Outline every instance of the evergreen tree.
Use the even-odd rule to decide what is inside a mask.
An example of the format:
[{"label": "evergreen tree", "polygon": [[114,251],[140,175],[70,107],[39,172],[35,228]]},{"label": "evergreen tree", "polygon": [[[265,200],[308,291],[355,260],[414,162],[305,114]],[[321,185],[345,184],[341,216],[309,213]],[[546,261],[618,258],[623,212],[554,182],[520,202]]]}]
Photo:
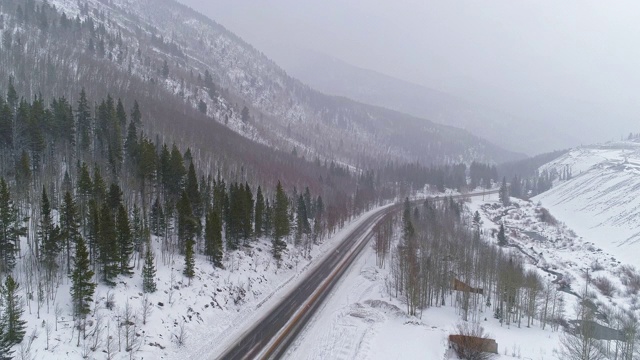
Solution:
[{"label": "evergreen tree", "polygon": [[246,106],[244,106],[241,112],[241,119],[243,123],[248,123],[250,119],[250,115],[249,110]]},{"label": "evergreen tree", "polygon": [[133,107],[131,111],[131,121],[136,127],[140,127],[142,124],[142,115],[137,100],[135,100],[134,103]]},{"label": "evergreen tree", "polygon": [[415,234],[415,230],[411,221],[411,205],[409,200],[407,196],[404,202],[404,207],[402,221],[403,219],[403,239],[406,241],[413,237]]},{"label": "evergreen tree", "polygon": [[4,312],[0,320],[0,327],[4,328],[4,336],[1,340],[4,346],[0,346],[0,347],[11,346],[18,344],[23,340],[25,333],[25,327],[26,323],[22,318],[24,311],[21,297],[18,295],[19,285],[13,278],[11,275],[7,275],[4,285],[0,285],[0,293],[2,301],[4,305]]},{"label": "evergreen tree", "polygon": [[157,289],[155,278],[156,272],[154,255],[152,250],[150,241],[148,241],[146,246],[145,259],[143,268],[142,272],[143,280],[143,291],[146,293],[154,293]]},{"label": "evergreen tree", "polygon": [[176,206],[176,209],[178,213],[178,235],[185,258],[185,262],[184,275],[191,280],[195,275],[195,252],[194,248],[195,246],[196,222],[194,218],[190,202],[186,191],[183,191],[181,197]]},{"label": "evergreen tree", "polygon": [[132,275],[132,267],[129,265],[131,257],[133,253],[134,247],[130,223],[127,211],[121,203],[118,208],[116,219],[116,224],[117,240],[119,248],[119,261],[120,259],[119,269],[121,274],[128,275]]},{"label": "evergreen tree", "polygon": [[199,219],[202,215],[201,211],[203,206],[201,206],[202,200],[199,188],[199,186],[193,162],[190,161],[189,168],[187,174],[186,185],[185,189],[189,198],[195,217]]},{"label": "evergreen tree", "polygon": [[133,250],[137,253],[142,255],[143,249],[144,239],[149,236],[149,229],[144,223],[140,208],[136,203],[133,209],[133,220],[131,225],[133,246]]},{"label": "evergreen tree", "polygon": [[0,97],[0,150],[1,148],[5,154],[13,147],[13,131],[12,133],[13,125],[13,112],[9,104],[4,102]]},{"label": "evergreen tree", "polygon": [[222,243],[222,225],[221,218],[217,212],[213,209],[209,211],[206,219],[205,234],[205,253],[211,262],[217,267],[222,267],[222,258],[223,254]]},{"label": "evergreen tree", "polygon": [[58,266],[56,259],[60,250],[60,247],[58,242],[59,232],[59,228],[57,229],[53,222],[50,204],[45,187],[43,186],[41,201],[40,218],[40,222],[38,232],[38,238],[40,250],[39,256],[36,252],[36,256],[40,258],[43,262],[50,276],[51,276]]},{"label": "evergreen tree", "polygon": [[272,236],[273,234],[273,209],[268,199],[266,199],[265,204],[264,216],[263,233],[267,236]]},{"label": "evergreen tree", "polygon": [[9,188],[4,178],[0,178],[0,273],[7,273],[12,271],[16,263],[16,254],[19,244],[19,239],[21,235],[26,235],[27,228],[21,225],[22,220],[18,218],[18,210],[11,199]]},{"label": "evergreen tree", "polygon": [[64,245],[65,249],[67,265],[67,273],[70,273],[70,262],[71,244],[74,244],[79,234],[79,222],[77,208],[74,200],[70,192],[66,191],[64,195],[63,204],[60,211],[60,235],[61,241]]},{"label": "evergreen tree", "polygon": [[0,360],[12,360],[13,358],[13,352],[11,344],[8,343],[3,340],[6,338],[6,329],[5,331],[4,325],[0,318]]},{"label": "evergreen tree", "polygon": [[154,236],[161,236],[163,233],[164,225],[165,221],[165,217],[162,206],[158,197],[157,196],[152,206],[151,213],[151,230]]},{"label": "evergreen tree", "polygon": [[482,223],[480,215],[478,211],[475,211],[473,218],[474,236],[474,237],[476,240],[480,239],[480,227]]},{"label": "evergreen tree", "polygon": [[253,233],[253,222],[254,202],[252,192],[248,183],[245,183],[244,190],[242,190],[242,185],[240,185],[240,193],[242,205],[242,235],[245,242],[250,239]]},{"label": "evergreen tree", "polygon": [[499,246],[503,247],[507,245],[507,241],[506,237],[504,224],[501,224],[499,230],[497,237]]},{"label": "evergreen tree", "polygon": [[106,185],[100,171],[99,167],[95,163],[94,167],[92,195],[98,204],[102,204],[106,197],[107,192],[106,191]]},{"label": "evergreen tree", "polygon": [[169,74],[169,68],[167,60],[164,60],[162,70],[162,75],[165,79],[168,78]]},{"label": "evergreen tree", "polygon": [[75,318],[76,317],[84,318],[90,311],[90,305],[92,302],[96,285],[92,280],[95,273],[90,269],[89,254],[84,239],[78,235],[75,242],[75,254],[73,271],[71,275],[72,284],[71,289],[71,294]]},{"label": "evergreen tree", "polygon": [[118,209],[123,203],[123,194],[121,189],[119,185],[115,183],[111,183],[107,197],[107,201],[112,214],[116,214]]},{"label": "evergreen tree", "polygon": [[133,164],[135,164],[138,158],[139,147],[137,129],[135,122],[131,121],[128,126],[127,130],[127,134],[125,142],[125,149],[127,160]]},{"label": "evergreen tree", "polygon": [[31,161],[29,155],[24,149],[21,154],[19,162],[16,165],[15,177],[18,196],[22,198],[26,198],[28,194],[32,181]]},{"label": "evergreen tree", "polygon": [[283,239],[290,234],[290,222],[288,214],[288,210],[289,202],[280,182],[279,181],[276,190],[276,198],[274,206],[274,232],[272,244],[273,244],[273,256],[277,261],[279,267],[282,252],[286,247],[286,243]]},{"label": "evergreen tree", "polygon": [[166,183],[167,189],[172,196],[178,197],[183,187],[184,179],[186,172],[184,165],[183,159],[182,155],[175,144],[174,144],[171,151],[168,165],[168,169],[166,169],[166,173],[162,175],[166,177],[167,185]]},{"label": "evergreen tree", "polygon": [[314,212],[312,199],[310,191],[308,187],[306,187],[305,190],[304,196],[305,210],[306,208],[308,218],[314,218],[315,216],[315,212]]},{"label": "evergreen tree", "polygon": [[116,109],[116,119],[119,126],[120,130],[124,130],[126,125],[127,125],[127,115],[122,102],[120,98],[119,98],[117,102]]},{"label": "evergreen tree", "polygon": [[77,123],[78,139],[79,151],[80,154],[86,153],[89,149],[91,144],[91,113],[89,103],[87,99],[85,90],[86,89],[82,88],[78,102],[77,111],[76,109]]},{"label": "evergreen tree", "polygon": [[502,183],[500,188],[499,191],[499,199],[503,206],[510,206],[509,189],[506,182],[506,177],[503,177]]},{"label": "evergreen tree", "polygon": [[100,210],[99,233],[100,263],[102,267],[102,277],[104,282],[110,286],[115,286],[115,282],[112,280],[118,275],[120,268],[120,263],[118,257],[119,252],[117,238],[117,234],[112,213],[107,203],[105,201]]},{"label": "evergreen tree", "polygon": [[185,262],[184,275],[189,278],[189,284],[191,280],[195,275],[195,259],[194,250],[195,242],[193,238],[186,240],[185,247]]},{"label": "evergreen tree", "polygon": [[257,238],[261,237],[263,232],[263,223],[265,208],[265,202],[263,194],[260,186],[258,186],[256,197],[255,207],[254,224],[254,233]]},{"label": "evergreen tree", "polygon": [[310,225],[308,219],[307,211],[303,195],[299,195],[297,202],[296,221],[296,245],[299,245],[303,234],[310,234]]},{"label": "evergreen tree", "polygon": [[317,201],[316,199],[315,207],[316,217],[321,217],[324,213],[324,204],[321,196],[318,196]]}]

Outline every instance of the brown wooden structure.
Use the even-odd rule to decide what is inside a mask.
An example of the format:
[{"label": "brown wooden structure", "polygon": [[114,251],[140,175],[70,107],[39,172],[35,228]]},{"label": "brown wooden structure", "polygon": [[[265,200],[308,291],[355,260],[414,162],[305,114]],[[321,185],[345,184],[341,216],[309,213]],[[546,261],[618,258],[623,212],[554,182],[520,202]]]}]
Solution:
[{"label": "brown wooden structure", "polygon": [[479,288],[474,288],[461,281],[456,278],[454,278],[453,285],[453,289],[457,291],[467,292],[472,293],[483,295],[483,289]]},{"label": "brown wooden structure", "polygon": [[483,352],[498,354],[498,344],[494,339],[490,339],[470,336],[460,335],[449,335],[449,340],[450,344],[464,348],[475,350],[479,350]]}]

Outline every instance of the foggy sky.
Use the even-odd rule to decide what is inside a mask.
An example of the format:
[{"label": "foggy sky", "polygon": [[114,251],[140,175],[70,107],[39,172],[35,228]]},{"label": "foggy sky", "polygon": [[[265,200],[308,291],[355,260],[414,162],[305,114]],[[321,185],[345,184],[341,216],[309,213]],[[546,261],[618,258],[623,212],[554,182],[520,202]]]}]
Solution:
[{"label": "foggy sky", "polygon": [[636,20],[640,11],[640,1],[565,0],[561,1],[505,0],[480,1],[466,0],[443,1],[407,0],[178,0],[214,19],[277,61],[287,57],[282,45],[305,48],[332,56],[355,65],[446,92],[544,124],[553,123],[563,130],[575,134],[584,143],[617,139],[631,131],[640,133],[640,106],[638,99],[640,80],[640,22]]}]

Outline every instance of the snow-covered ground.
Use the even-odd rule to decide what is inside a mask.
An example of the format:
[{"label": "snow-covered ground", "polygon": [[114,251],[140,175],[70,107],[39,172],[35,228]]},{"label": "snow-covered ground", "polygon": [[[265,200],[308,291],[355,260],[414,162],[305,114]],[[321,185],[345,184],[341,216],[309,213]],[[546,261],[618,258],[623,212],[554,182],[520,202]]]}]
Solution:
[{"label": "snow-covered ground", "polygon": [[[390,297],[387,287],[388,268],[379,268],[376,264],[376,255],[373,247],[367,247],[333,291],[286,355],[288,359],[445,359],[451,356],[448,346],[448,335],[454,332],[460,316],[448,298],[446,306],[426,309],[420,318],[406,316],[406,305],[394,297]],[[501,326],[488,311],[482,316],[481,325],[498,341],[500,358],[554,359],[553,351],[557,346],[559,333],[537,327],[523,328]],[[486,196],[484,202],[481,197],[470,204],[472,209],[488,202],[495,203],[497,194]],[[485,228],[490,229],[492,224],[485,215]]]},{"label": "snow-covered ground", "polygon": [[[287,359],[443,359],[456,358],[448,349],[447,338],[461,318],[449,297],[446,306],[426,309],[420,318],[407,316],[404,302],[389,295],[387,281],[390,269],[377,267],[375,251],[368,246],[334,290],[287,353]],[[624,263],[619,263],[612,255],[577,236],[571,229],[561,222],[541,221],[542,208],[534,203],[513,199],[513,204],[505,208],[498,203],[497,194],[475,197],[468,203],[469,215],[477,210],[481,214],[483,231],[491,242],[497,242],[495,237],[500,223],[505,223],[510,246],[504,250],[525,258],[525,266],[530,269],[536,269],[547,285],[557,278],[544,270],[549,270],[562,274],[561,282],[569,285],[570,289],[562,294],[566,303],[566,319],[575,319],[574,306],[579,300],[572,292],[581,293],[586,284],[586,269],[589,269],[592,282],[587,288],[599,310],[605,305],[613,308],[635,311],[634,291],[622,283]],[[500,359],[562,359],[558,354],[560,332],[552,331],[549,326],[543,331],[538,323],[531,327],[504,326],[487,310],[480,318],[480,323],[498,343]],[[601,293],[593,283],[595,278],[605,278],[611,281],[617,289],[609,297]]]},{"label": "snow-covered ground", "polygon": [[624,263],[640,267],[640,259],[637,255],[640,250],[640,196],[636,196],[640,190],[640,144],[628,141],[603,144],[605,145],[578,148],[542,167],[541,169],[555,169],[559,171],[567,167],[571,169],[572,178],[558,183],[550,190],[534,198],[535,202],[539,202],[565,223],[586,241],[593,243],[595,247],[602,249]]},{"label": "snow-covered ground", "polygon": [[[77,333],[74,329],[70,314],[69,280],[65,277],[57,292],[56,305],[42,303],[39,316],[36,303],[33,299],[26,306],[27,336],[24,341],[25,346],[31,342],[29,353],[32,359],[106,359],[107,338],[111,336],[112,359],[164,359],[213,358],[221,352],[245,330],[257,321],[292,288],[303,278],[305,273],[327,255],[344,237],[377,208],[359,217],[318,246],[313,248],[310,259],[304,258],[301,253],[291,248],[284,254],[282,267],[278,270],[272,257],[270,240],[264,239],[252,243],[250,248],[225,255],[224,261],[225,269],[216,269],[202,256],[196,256],[196,275],[190,285],[182,274],[184,258],[177,256],[170,262],[173,266],[163,265],[160,249],[159,239],[154,239],[155,250],[158,271],[156,275],[158,290],[146,298],[150,309],[144,326],[142,322],[143,301],[142,282],[139,269],[132,277],[119,277],[117,286],[112,289],[101,284],[96,288],[95,303],[91,306],[97,310],[88,317],[87,337],[77,347]],[[124,329],[123,318],[127,303],[135,318],[135,338],[139,346],[134,346],[135,351],[126,353]],[[24,284],[26,280],[22,271],[16,271],[17,281]],[[113,307],[108,310],[106,306],[108,298],[112,299]],[[184,345],[177,343],[183,329]]]}]

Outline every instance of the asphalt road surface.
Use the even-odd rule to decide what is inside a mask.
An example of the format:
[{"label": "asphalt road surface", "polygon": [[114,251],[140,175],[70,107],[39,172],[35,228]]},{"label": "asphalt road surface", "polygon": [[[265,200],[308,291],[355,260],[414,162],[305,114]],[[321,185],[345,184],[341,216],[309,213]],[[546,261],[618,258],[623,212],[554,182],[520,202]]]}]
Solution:
[{"label": "asphalt road surface", "polygon": [[[231,360],[265,358],[278,359],[283,355],[288,347],[322,303],[333,287],[366,245],[371,235],[371,228],[387,214],[402,209],[403,204],[399,203],[379,210],[371,214],[349,234],[345,238],[335,249],[331,255],[327,256],[319,265],[315,266],[305,278],[301,280],[297,288],[293,289],[287,296],[218,358]],[[484,196],[480,193],[463,196]],[[431,200],[439,200],[444,198],[440,197]],[[487,195],[495,192],[484,192]],[[415,202],[422,202],[426,200],[422,199]]]}]

